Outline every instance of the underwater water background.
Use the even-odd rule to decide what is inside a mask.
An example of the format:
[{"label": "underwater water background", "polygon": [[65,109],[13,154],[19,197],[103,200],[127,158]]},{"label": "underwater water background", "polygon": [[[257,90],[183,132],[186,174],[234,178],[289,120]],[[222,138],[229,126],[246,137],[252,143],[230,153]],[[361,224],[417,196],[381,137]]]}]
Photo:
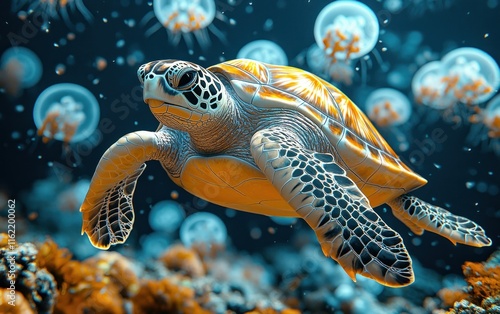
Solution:
[{"label": "underwater water background", "polygon": [[[0,190],[5,199],[16,199],[18,219],[24,221],[22,233],[25,241],[43,240],[45,236],[53,236],[61,228],[32,217],[34,212],[43,217],[33,202],[43,204],[46,200],[29,197],[35,182],[53,175],[75,182],[81,179],[90,179],[100,158],[106,149],[124,134],[139,130],[156,130],[158,123],[140,98],[140,85],[136,76],[137,67],[144,62],[160,59],[178,59],[191,61],[206,67],[235,57],[241,47],[251,41],[259,39],[271,40],[284,48],[291,66],[301,66],[300,55],[314,42],[313,29],[317,14],[331,1],[299,0],[216,1],[217,8],[236,23],[214,20],[215,26],[225,34],[224,41],[210,33],[211,46],[204,50],[195,42],[191,52],[182,39],[177,46],[170,44],[166,32],[161,29],[146,38],[145,33],[154,22],[143,26],[139,22],[153,8],[147,1],[84,1],[94,18],[90,24],[78,11],[70,12],[71,23],[84,25],[83,30],[73,30],[60,19],[51,19],[49,32],[35,27],[19,45],[33,50],[43,62],[43,77],[35,86],[25,89],[18,98],[1,93],[0,130],[2,141]],[[421,238],[414,235],[383,206],[376,208],[383,220],[401,234],[411,256],[441,274],[460,273],[463,261],[483,261],[497,248],[500,237],[500,155],[479,146],[468,145],[465,140],[470,130],[470,124],[455,125],[438,119],[425,120],[438,113],[425,111],[413,104],[413,123],[408,150],[397,153],[412,168],[430,182],[412,193],[420,198],[448,209],[455,214],[469,217],[483,227],[493,242],[492,247],[474,248],[461,245],[453,246],[448,240],[427,232]],[[414,30],[424,35],[420,46],[431,50],[437,59],[455,47],[476,47],[489,53],[498,63],[500,59],[500,6],[494,1],[402,1],[404,5],[400,12],[392,13],[384,7],[384,1],[362,1],[377,14],[381,32],[391,32],[403,38]],[[173,184],[157,162],[150,162],[137,187],[134,198],[136,217],[134,230],[124,250],[137,250],[141,236],[152,232],[148,222],[149,207],[162,200],[169,199],[172,191],[179,192],[178,201],[188,214],[201,210],[212,212],[224,221],[233,245],[240,250],[259,253],[265,248],[288,244],[293,236],[309,227],[300,221],[292,225],[281,226],[262,216],[236,212],[228,216],[225,208],[203,202]],[[37,136],[32,114],[34,103],[43,90],[56,83],[72,83],[82,85],[92,92],[99,102],[100,120],[107,119],[108,127],[91,148],[71,143],[69,153],[58,140],[44,144]],[[375,61],[366,71],[366,77],[360,78],[361,70],[356,72],[352,86],[335,84],[361,107],[369,91],[379,87],[388,87],[387,73],[379,63]],[[13,46],[11,34],[22,34],[25,23],[9,8],[10,1],[3,1],[0,7],[1,24],[0,53]],[[398,51],[384,50],[385,42],[379,42],[375,47],[384,63],[390,69],[399,64]],[[443,130],[446,139],[428,151],[420,146],[436,128]],[[79,228],[74,228],[55,238],[67,237],[65,245],[71,246],[72,240],[81,237]],[[132,65],[118,64],[117,59],[138,52],[141,60]],[[98,57],[107,59],[107,67],[101,71],[94,65]],[[67,222],[55,213],[51,217],[55,225],[63,225]],[[56,65],[66,64],[65,74],[56,74]],[[412,100],[411,89],[407,87],[400,90]],[[69,32],[74,32],[75,39],[62,42]],[[412,164],[412,156],[422,156]],[[3,220],[0,231],[4,231]]]}]

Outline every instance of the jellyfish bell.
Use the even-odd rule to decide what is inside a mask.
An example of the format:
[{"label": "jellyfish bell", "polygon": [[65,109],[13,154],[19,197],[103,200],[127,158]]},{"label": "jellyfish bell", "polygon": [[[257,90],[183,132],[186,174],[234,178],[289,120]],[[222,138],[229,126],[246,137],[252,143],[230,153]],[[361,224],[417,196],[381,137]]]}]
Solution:
[{"label": "jellyfish bell", "polygon": [[199,212],[187,217],[183,222],[180,228],[180,239],[184,246],[188,247],[197,246],[201,246],[209,250],[213,246],[224,246],[227,239],[227,230],[222,220],[215,215],[208,212]]},{"label": "jellyfish bell", "polygon": [[140,24],[145,25],[156,16],[158,23],[151,27],[146,32],[146,37],[150,36],[162,27],[167,31],[169,39],[172,45],[177,45],[182,38],[190,50],[194,47],[194,38],[198,43],[202,49],[207,49],[210,45],[210,38],[208,32],[209,31],[224,42],[225,38],[224,34],[212,24],[215,18],[222,20],[226,20],[225,16],[217,13],[215,0],[199,0],[195,1],[185,0],[153,0],[153,12],[144,16]]},{"label": "jellyfish bell", "polygon": [[331,3],[322,9],[317,18],[314,27],[314,36],[317,44],[334,60],[347,60],[359,58],[369,53],[375,46],[377,42],[379,34],[379,27],[378,20],[374,12],[367,6],[360,2],[347,0],[342,1],[336,1]]},{"label": "jellyfish bell", "polygon": [[66,144],[79,142],[87,138],[94,133],[98,124],[100,114],[98,102],[92,93],[85,88],[79,85],[68,83],[61,83],[49,87],[42,92],[36,100],[33,112],[34,121],[38,131],[38,135],[42,137],[45,142],[54,139],[64,142]]},{"label": "jellyfish bell", "polygon": [[216,10],[215,2],[211,0],[192,1],[178,0],[153,0],[153,6],[155,15],[161,24],[167,29],[173,33],[181,32],[182,33],[188,33],[208,27],[215,18]]},{"label": "jellyfish bell", "polygon": [[409,99],[402,93],[397,90],[390,88],[379,88],[369,94],[365,102],[365,111],[370,119],[376,124],[379,130],[386,140],[390,143],[399,151],[406,151],[410,147],[409,140],[411,128],[411,124],[410,120],[412,115],[412,108]]},{"label": "jellyfish bell", "polygon": [[414,74],[411,85],[413,94],[417,103],[423,104],[432,108],[440,110],[449,108],[455,104],[456,100],[445,93],[446,86],[442,80],[445,74],[444,75],[442,64],[440,61],[433,61],[424,65]]},{"label": "jellyfish bell", "polygon": [[29,49],[24,47],[14,47],[6,50],[0,59],[0,84],[6,91],[10,95],[15,96],[19,94],[21,90],[32,87],[40,81],[42,74],[42,63],[37,55]]},{"label": "jellyfish bell", "polygon": [[411,105],[407,97],[397,90],[390,88],[380,88],[371,93],[366,100],[366,110],[371,120],[381,127],[390,126],[396,126],[404,124],[410,119],[411,113]]},{"label": "jellyfish bell", "polygon": [[149,223],[152,229],[156,231],[161,231],[169,233],[173,233],[181,224],[185,217],[185,212],[181,205],[174,201],[164,200],[166,201],[161,201],[155,204],[152,208],[149,215]]},{"label": "jellyfish bell", "polygon": [[490,55],[480,49],[469,47],[463,47],[452,50],[441,59],[442,65],[447,74],[443,79],[449,89],[453,90],[454,96],[461,102],[467,104],[478,104],[488,100],[498,89],[500,85],[500,70],[498,65]]},{"label": "jellyfish bell", "polygon": [[257,40],[248,43],[241,48],[237,54],[237,59],[250,59],[276,65],[288,65],[288,59],[286,54],[284,50],[277,44],[271,41],[267,40]]}]

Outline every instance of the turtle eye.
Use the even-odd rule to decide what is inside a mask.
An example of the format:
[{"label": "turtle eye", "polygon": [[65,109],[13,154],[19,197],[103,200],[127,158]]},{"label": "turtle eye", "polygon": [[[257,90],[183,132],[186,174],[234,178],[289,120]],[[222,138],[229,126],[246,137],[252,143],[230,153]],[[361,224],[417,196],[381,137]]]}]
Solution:
[{"label": "turtle eye", "polygon": [[195,83],[197,76],[197,72],[194,70],[189,70],[183,73],[182,73],[178,81],[177,87],[176,88],[181,90],[185,90],[191,87]]}]

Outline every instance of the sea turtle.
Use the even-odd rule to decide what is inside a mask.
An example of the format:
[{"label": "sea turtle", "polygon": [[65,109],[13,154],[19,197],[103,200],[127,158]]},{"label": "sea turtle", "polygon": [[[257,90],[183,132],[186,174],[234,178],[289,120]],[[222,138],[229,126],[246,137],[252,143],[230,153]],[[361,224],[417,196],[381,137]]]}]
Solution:
[{"label": "sea turtle", "polygon": [[146,161],[157,159],[174,182],[196,196],[222,206],[265,215],[302,217],[315,232],[325,255],[334,258],[354,280],[357,273],[375,280],[382,284],[395,287],[408,285],[414,281],[411,260],[399,234],[386,225],[372,208],[385,203],[391,207],[394,214],[418,236],[428,229],[454,242],[480,247],[490,245],[491,241],[480,226],[466,218],[457,216],[406,193],[428,182],[403,163],[362,112],[339,90],[327,82],[305,71],[291,67],[272,65],[250,60],[236,59],[205,68],[191,62],[175,60],[152,61],[139,67],[137,75],[143,87],[143,98],[160,124],[156,132],[138,131],[125,135],[106,151],[99,162],[87,195],[80,209],[83,214],[82,234],[86,233],[94,246],[103,249],[125,241],[132,230],[134,219],[132,197],[138,178],[144,170]]}]

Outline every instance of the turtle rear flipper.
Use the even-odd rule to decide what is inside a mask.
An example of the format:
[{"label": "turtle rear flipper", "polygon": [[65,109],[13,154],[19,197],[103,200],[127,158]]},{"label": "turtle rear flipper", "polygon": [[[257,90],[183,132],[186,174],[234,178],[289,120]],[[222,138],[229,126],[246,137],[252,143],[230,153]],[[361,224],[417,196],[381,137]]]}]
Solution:
[{"label": "turtle rear flipper", "polygon": [[321,245],[324,254],[336,259],[354,281],[357,273],[375,280],[384,285],[398,287],[410,284],[414,281],[411,260],[400,236],[383,222],[370,206],[368,200],[340,166],[336,164],[333,155],[315,152],[303,147],[292,132],[277,127],[257,132],[252,138],[251,151],[256,163],[273,185],[296,211],[315,231]]},{"label": "turtle rear flipper", "polygon": [[144,170],[146,166],[145,162],[158,156],[157,133],[142,131],[126,134],[109,148],[102,157],[93,176],[89,190],[80,209],[83,215],[82,234],[86,232],[93,246],[102,249],[107,249],[112,245],[125,242],[131,232],[134,221],[134,213],[132,200],[137,180]]},{"label": "turtle rear flipper", "polygon": [[394,215],[409,227],[415,234],[420,235],[426,230],[436,233],[448,239],[454,244],[459,243],[477,247],[490,246],[492,242],[490,238],[486,236],[484,229],[474,222],[464,217],[454,215],[448,211],[440,207],[430,204],[410,195],[403,195],[387,203],[391,208]]}]

